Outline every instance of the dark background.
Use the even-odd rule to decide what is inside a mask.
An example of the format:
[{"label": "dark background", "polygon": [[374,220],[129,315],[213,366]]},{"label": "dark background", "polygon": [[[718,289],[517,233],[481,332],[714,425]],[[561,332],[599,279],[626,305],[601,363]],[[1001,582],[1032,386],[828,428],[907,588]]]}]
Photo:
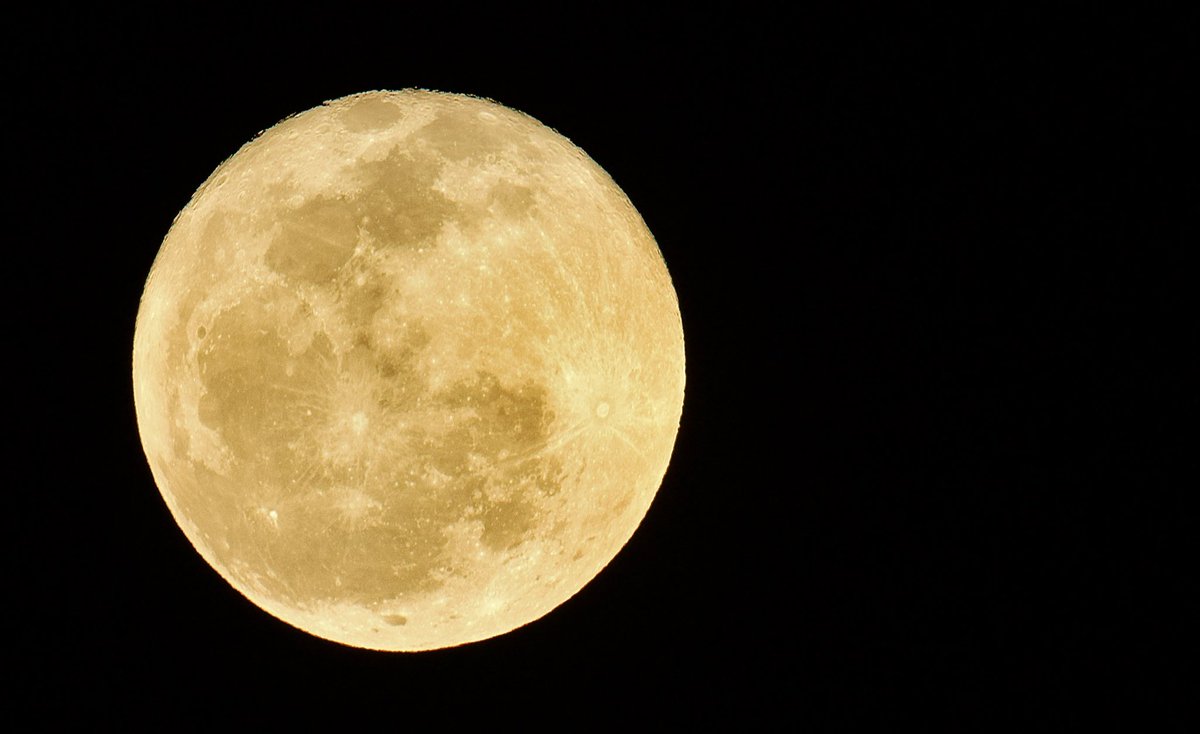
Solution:
[{"label": "dark background", "polygon": [[[8,593],[11,699],[46,722],[127,720],[203,729],[316,722],[581,727],[603,722],[642,729],[651,720],[733,721],[741,728],[920,724],[935,719],[969,731],[1012,717],[1067,725],[1126,708],[1177,714],[1186,679],[1162,674],[1178,656],[1179,601],[1192,581],[1176,555],[1187,515],[1171,466],[1183,453],[1171,416],[1180,405],[1181,350],[1196,334],[1168,323],[1183,306],[1185,272],[1179,217],[1196,206],[1174,182],[1190,176],[1182,140],[1185,24],[1174,18],[996,13],[967,16],[731,12],[700,17],[594,11],[575,18],[465,10],[438,20],[345,7],[279,18],[54,11],[10,19],[4,51],[11,169],[22,189],[10,216],[9,322],[22,345],[11,352],[14,434]],[[412,86],[487,96],[556,128],[590,154],[630,196],[659,242],[679,295],[687,344],[688,392],[675,454],[658,498],[634,538],[598,579],[546,618],[495,640],[423,654],[378,654],[321,641],[276,621],[239,596],[196,555],[162,504],[139,446],[129,376],[133,326],[144,278],[173,218],[216,165],[281,118],[351,92]]]}]

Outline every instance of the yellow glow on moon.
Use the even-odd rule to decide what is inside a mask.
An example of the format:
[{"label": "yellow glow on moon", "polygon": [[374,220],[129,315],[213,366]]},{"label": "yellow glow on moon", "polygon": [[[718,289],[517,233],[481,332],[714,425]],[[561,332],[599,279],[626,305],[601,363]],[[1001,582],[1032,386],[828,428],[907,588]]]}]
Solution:
[{"label": "yellow glow on moon", "polygon": [[411,90],[347,96],[285,120],[246,145],[212,174],[176,219],[151,269],[138,314],[132,358],[139,434],[157,485],[179,526],[206,561],[242,594],[275,617],[322,638],[364,648],[411,651],[448,647],[499,635],[544,616],[582,588],[618,553],[644,517],[666,471],[679,423],[684,391],[684,343],[676,295],[655,241],[631,203],[603,170],[567,139],[522,113],[474,97]]}]

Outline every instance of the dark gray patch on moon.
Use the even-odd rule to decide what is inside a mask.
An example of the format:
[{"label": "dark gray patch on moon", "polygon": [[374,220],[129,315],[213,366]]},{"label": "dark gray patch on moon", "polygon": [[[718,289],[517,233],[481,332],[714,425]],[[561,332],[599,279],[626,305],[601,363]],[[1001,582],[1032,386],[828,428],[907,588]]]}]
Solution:
[{"label": "dark gray patch on moon", "polygon": [[476,112],[468,109],[457,109],[445,111],[417,132],[417,137],[425,140],[439,153],[447,159],[456,162],[469,158],[479,158],[503,150],[505,139],[501,129],[480,120]]},{"label": "dark gray patch on moon", "polygon": [[482,539],[485,544],[494,550],[504,550],[517,546],[536,525],[535,507],[520,496],[510,500],[487,503],[482,514],[483,528]]},{"label": "dark gray patch on moon", "polygon": [[432,246],[443,225],[458,214],[458,206],[434,188],[444,162],[426,154],[414,154],[394,149],[387,157],[379,161],[362,164],[355,173],[363,179],[362,192],[351,202],[364,230],[372,239],[375,246],[380,248],[405,247],[416,248]]},{"label": "dark gray patch on moon", "polygon": [[401,119],[404,115],[403,111],[397,106],[385,100],[374,97],[365,97],[356,101],[347,109],[342,112],[342,120],[348,130],[360,133],[389,127]]},{"label": "dark gray patch on moon", "polygon": [[312,283],[321,284],[328,282],[351,257],[358,240],[358,217],[342,200],[316,197],[284,215],[279,222],[280,229],[266,252],[265,261],[270,268],[283,275]]},{"label": "dark gray patch on moon", "polygon": [[[434,188],[443,164],[442,160],[426,153],[411,153],[395,148],[382,160],[358,164],[351,173],[359,185],[359,192],[346,198],[317,196],[294,208],[281,207],[276,223],[276,230],[265,256],[266,266],[289,278],[320,285],[330,285],[353,255],[357,246],[368,243],[379,249],[403,248],[420,249],[432,247],[444,224],[460,214],[459,207]],[[282,197],[294,187],[284,185],[275,195]]]},{"label": "dark gray patch on moon", "polygon": [[531,188],[506,181],[499,181],[491,189],[489,193],[489,203],[508,218],[512,219],[529,216],[535,204],[535,196]]}]

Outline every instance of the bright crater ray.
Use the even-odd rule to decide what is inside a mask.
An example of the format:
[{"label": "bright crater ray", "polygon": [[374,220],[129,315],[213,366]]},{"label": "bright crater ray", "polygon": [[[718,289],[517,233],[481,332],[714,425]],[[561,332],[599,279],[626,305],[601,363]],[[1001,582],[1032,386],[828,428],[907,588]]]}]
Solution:
[{"label": "bright crater ray", "polygon": [[242,148],[207,179],[171,227],[148,278],[136,326],[133,372],[138,421],[144,448],[159,489],[186,536],[213,568],[257,606],[304,630],[351,646],[420,651],[493,637],[537,619],[576,593],[616,555],[644,516],[666,471],[681,414],[684,384],[683,338],[676,296],[658,248],[633,206],[603,170],[566,139],[523,114],[480,99],[431,92],[373,92],[342,98],[284,121]]}]

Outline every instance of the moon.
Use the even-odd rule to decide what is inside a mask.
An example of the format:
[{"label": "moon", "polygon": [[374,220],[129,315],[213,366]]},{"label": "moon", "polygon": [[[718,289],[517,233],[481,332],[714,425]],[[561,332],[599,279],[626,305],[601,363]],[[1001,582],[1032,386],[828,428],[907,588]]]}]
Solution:
[{"label": "moon", "polygon": [[443,648],[491,638],[537,620],[577,593],[613,559],[643,520],[668,468],[681,416],[685,381],[684,335],[676,295],[659,247],[635,208],[606,172],[566,138],[526,115],[482,98],[406,89],[352,95],[295,115],[262,133],[216,169],[176,218],[151,268],[138,311],[133,348],[133,384],[139,435],[155,481],[176,522],[202,557],[241,594],[274,617],[321,638],[363,648],[405,652]]}]

